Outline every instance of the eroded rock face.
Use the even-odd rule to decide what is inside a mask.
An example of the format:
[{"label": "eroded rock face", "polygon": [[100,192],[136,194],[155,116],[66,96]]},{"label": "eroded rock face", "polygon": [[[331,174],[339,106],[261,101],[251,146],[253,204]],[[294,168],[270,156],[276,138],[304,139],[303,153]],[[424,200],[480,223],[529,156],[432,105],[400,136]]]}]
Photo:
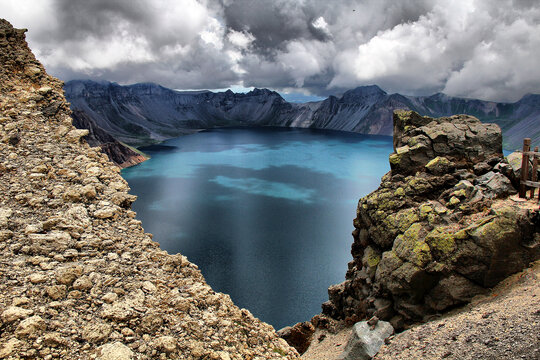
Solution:
[{"label": "eroded rock face", "polygon": [[475,118],[463,115],[437,119],[422,117],[415,113],[401,111],[394,114],[394,153],[390,155],[391,171],[383,177],[380,188],[360,200],[354,225],[352,252],[353,258],[346,275],[346,282],[329,287],[329,301],[323,304],[323,314],[353,322],[375,315],[384,320],[389,320],[398,330],[408,323],[415,322],[465,303],[511,274],[520,270],[539,255],[537,243],[540,223],[534,212],[520,206],[506,197],[517,192],[501,169],[509,168],[501,153],[501,133],[497,126],[482,124]]},{"label": "eroded rock face", "polygon": [[413,174],[422,169],[433,159],[438,159],[448,164],[441,166],[426,167],[433,173],[445,173],[449,162],[466,164],[471,163],[477,164],[482,161],[502,156],[502,134],[499,127],[494,124],[483,124],[477,119],[468,115],[455,115],[450,117],[436,118],[421,116],[414,112],[397,110],[394,114],[394,153],[390,157],[391,170],[404,174]]},{"label": "eroded rock face", "polygon": [[169,255],[145,232],[130,207],[135,197],[128,194],[129,187],[119,174],[120,169],[96,148],[89,147],[83,138],[88,132],[73,128],[68,105],[63,96],[62,83],[48,75],[26,46],[23,30],[14,30],[6,20],[0,20],[0,357],[38,359],[168,359],[252,359],[297,358],[297,352],[278,337],[273,328],[253,317],[248,311],[237,308],[227,295],[216,293],[206,284],[198,268],[181,255]]}]

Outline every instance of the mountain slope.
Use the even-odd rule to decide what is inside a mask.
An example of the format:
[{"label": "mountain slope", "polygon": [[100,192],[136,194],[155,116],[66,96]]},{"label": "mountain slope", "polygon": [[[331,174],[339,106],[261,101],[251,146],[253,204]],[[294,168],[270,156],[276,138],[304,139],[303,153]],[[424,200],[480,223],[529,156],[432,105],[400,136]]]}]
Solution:
[{"label": "mountain slope", "polygon": [[410,109],[427,116],[438,117],[456,114],[468,114],[478,117],[481,121],[497,123],[503,129],[505,149],[520,148],[523,137],[531,137],[534,145],[540,143],[540,95],[528,95],[514,103],[500,103],[471,99],[455,98],[440,93],[429,96],[407,96],[399,94],[388,94],[375,85],[360,87],[346,92],[340,97],[331,96],[323,101],[302,104],[288,103],[278,93],[265,89],[256,89],[245,94],[230,92],[213,93],[209,91],[183,92],[168,89],[155,84],[147,83],[124,86],[113,83],[74,80],[66,83],[64,89],[73,111],[83,113],[99,127],[120,141],[136,146],[157,142],[201,129],[226,126],[275,126],[315,128],[348,131],[370,134],[392,135],[392,112],[397,109]]},{"label": "mountain slope", "polygon": [[0,333],[0,359],[231,359],[297,359],[297,352],[280,339],[272,327],[258,320],[248,311],[235,306],[228,295],[214,292],[207,284],[197,267],[180,254],[169,255],[146,233],[130,207],[136,196],[128,194],[129,188],[116,166],[81,139],[89,131],[76,129],[72,125],[71,112],[62,93],[62,82],[48,75],[26,45],[24,30],[13,29],[7,21],[0,19]]},{"label": "mountain slope", "polygon": [[87,141],[90,146],[99,146],[102,150],[114,163],[123,168],[134,165],[146,160],[146,157],[126,146],[118,141],[107,132],[100,128],[85,112],[78,110],[72,113],[73,123],[74,126],[80,129],[89,129],[89,134],[83,138]]},{"label": "mountain slope", "polygon": [[112,83],[98,83],[90,81],[71,81],[65,84],[65,93],[71,104],[72,111],[83,111],[101,128],[116,138],[129,144],[138,145],[154,142],[192,132],[197,129],[236,125],[289,125],[299,113],[298,107],[283,100],[280,95],[272,91],[256,89],[246,94],[236,94],[230,91],[221,93],[203,92],[179,92],[149,83],[122,86]]}]

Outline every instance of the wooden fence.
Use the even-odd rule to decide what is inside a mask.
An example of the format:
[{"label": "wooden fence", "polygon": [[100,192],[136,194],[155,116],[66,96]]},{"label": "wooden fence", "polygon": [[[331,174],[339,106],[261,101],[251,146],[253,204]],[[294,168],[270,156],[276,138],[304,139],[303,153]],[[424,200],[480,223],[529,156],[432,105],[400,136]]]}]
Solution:
[{"label": "wooden fence", "polygon": [[[529,195],[533,200],[534,196],[535,188],[540,188],[540,182],[537,181],[538,171],[538,159],[540,156],[539,148],[535,147],[534,151],[530,151],[531,139],[529,138],[524,138],[522,157],[521,175],[519,197],[523,198],[527,198],[527,191],[530,187],[530,193]],[[529,159],[532,158],[532,177],[529,181]],[[539,189],[538,198],[540,203],[540,191]]]}]

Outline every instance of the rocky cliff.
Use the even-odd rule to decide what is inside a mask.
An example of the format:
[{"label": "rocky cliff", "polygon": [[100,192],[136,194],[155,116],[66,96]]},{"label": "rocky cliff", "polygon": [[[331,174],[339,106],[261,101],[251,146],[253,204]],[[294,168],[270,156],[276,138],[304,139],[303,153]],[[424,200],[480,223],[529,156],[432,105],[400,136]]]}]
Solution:
[{"label": "rocky cliff", "polygon": [[[134,146],[144,145],[201,129],[224,126],[277,126],[315,128],[348,131],[370,134],[393,135],[392,112],[397,109],[410,109],[427,116],[446,116],[463,113],[475,116],[485,122],[495,122],[503,128],[505,147],[511,149],[520,148],[523,136],[532,137],[534,142],[540,142],[540,130],[536,125],[540,120],[540,96],[528,95],[518,102],[510,104],[455,98],[441,94],[425,97],[406,96],[398,94],[388,94],[376,86],[364,86],[346,92],[340,97],[331,96],[324,101],[301,104],[287,103],[277,92],[257,89],[246,94],[236,94],[229,91],[221,93],[203,92],[181,92],[167,89],[155,84],[139,84],[124,86],[112,83],[98,83],[90,81],[71,81],[65,84],[66,96],[71,103],[77,127],[99,128],[121,141]],[[85,122],[78,122],[78,118],[84,118]]]},{"label": "rocky cliff", "polygon": [[495,124],[483,124],[474,117],[462,115],[436,119],[421,116],[411,111],[399,111],[394,114],[394,153],[390,155],[391,171],[383,177],[380,188],[360,200],[354,225],[352,252],[353,260],[349,264],[345,282],[329,288],[329,301],[323,304],[323,313],[352,323],[360,319],[373,316],[390,321],[396,329],[402,329],[408,324],[429,319],[433,315],[444,312],[468,302],[511,274],[517,272],[539,257],[540,223],[538,212],[513,201],[507,197],[516,192],[510,181],[511,168],[502,157],[501,131]]},{"label": "rocky cliff", "polygon": [[72,110],[82,112],[98,126],[119,140],[136,146],[150,143],[193,132],[195,130],[223,126],[245,125],[250,126],[262,126],[266,125],[287,126],[296,121],[301,121],[297,105],[286,102],[278,93],[263,89],[256,89],[246,94],[232,92],[214,93],[208,91],[198,92],[179,92],[151,83],[123,86],[113,83],[98,83],[91,81],[71,81],[65,84],[66,97],[70,101]]},{"label": "rocky cliff", "polygon": [[90,132],[73,128],[67,101],[63,97],[62,82],[49,76],[27,47],[23,30],[14,30],[6,20],[0,20],[0,339],[0,358],[87,359],[179,359],[294,359],[297,353],[277,336],[272,327],[257,320],[246,310],[237,308],[227,295],[216,293],[207,285],[197,267],[181,255],[168,255],[145,233],[130,206],[136,197],[128,194],[129,187],[119,174],[119,169],[95,148],[91,148],[82,138]]}]

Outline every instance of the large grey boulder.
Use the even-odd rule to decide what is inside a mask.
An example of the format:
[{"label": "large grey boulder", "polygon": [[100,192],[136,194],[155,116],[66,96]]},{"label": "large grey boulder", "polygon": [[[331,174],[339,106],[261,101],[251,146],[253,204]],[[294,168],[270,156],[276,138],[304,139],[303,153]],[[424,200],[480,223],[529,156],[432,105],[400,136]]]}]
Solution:
[{"label": "large grey boulder", "polygon": [[513,194],[517,193],[511,182],[507,177],[500,173],[496,173],[490,170],[489,172],[476,179],[475,183],[483,190],[486,197],[493,198],[504,197]]},{"label": "large grey boulder", "polygon": [[338,358],[338,360],[368,360],[375,356],[386,339],[394,333],[394,330],[390,323],[383,321],[378,321],[375,325],[370,325],[368,320],[354,324],[351,336],[344,350]]}]

